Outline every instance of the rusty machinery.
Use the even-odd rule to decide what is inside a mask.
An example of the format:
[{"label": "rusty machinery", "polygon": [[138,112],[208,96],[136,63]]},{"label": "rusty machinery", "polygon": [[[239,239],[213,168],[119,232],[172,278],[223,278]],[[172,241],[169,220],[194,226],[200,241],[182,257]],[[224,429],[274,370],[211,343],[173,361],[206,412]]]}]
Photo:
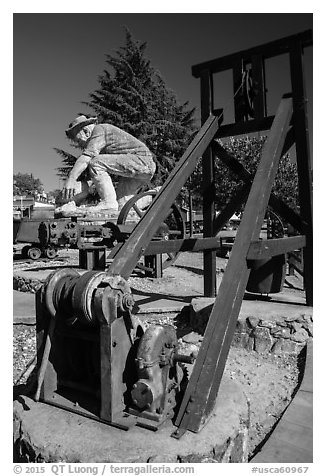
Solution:
[{"label": "rusty machinery", "polygon": [[[111,252],[109,258],[113,258],[122,243],[126,241],[137,223],[145,212],[139,205],[141,200],[155,197],[157,191],[147,191],[134,196],[124,205],[117,218],[107,220],[100,217],[96,219],[78,217],[42,220],[38,219],[23,220],[17,228],[15,242],[27,242],[31,244],[24,246],[22,252],[23,256],[36,260],[42,256],[51,259],[56,257],[59,248],[78,248],[80,252],[80,267],[87,269],[104,269],[106,264],[106,251]],[[174,202],[167,217],[157,227],[153,240],[169,240],[177,238],[185,238],[185,221],[178,205]],[[162,255],[146,255],[142,263],[138,263],[137,267],[144,270],[147,274],[159,277],[164,269],[173,264],[177,257],[177,253],[170,252]]]},{"label": "rusty machinery", "polygon": [[145,328],[139,319],[131,313],[134,303],[130,288],[126,280],[119,276],[111,276],[105,272],[90,271],[81,276],[76,270],[62,269],[51,274],[38,294],[37,335],[39,366],[38,383],[35,398],[93,418],[98,418],[115,426],[126,429],[135,424],[156,430],[166,419],[170,419],[185,381],[185,372],[180,364],[192,362],[194,358],[178,354],[176,331],[172,326],[151,326]]},{"label": "rusty machinery", "polygon": [[[35,398],[126,429],[137,423],[154,430],[171,417],[175,428],[172,436],[179,438],[187,431],[199,432],[212,415],[242,301],[253,262],[272,258],[303,247],[305,291],[307,304],[312,305],[311,283],[312,261],[311,183],[302,58],[304,48],[312,44],[312,31],[302,33],[193,67],[193,74],[201,79],[202,93],[203,125],[146,212],[123,243],[115,248],[114,259],[106,271],[89,271],[79,276],[76,270],[62,269],[51,275],[37,295],[38,378]],[[133,298],[127,281],[140,258],[146,254],[175,253],[182,251],[204,251],[205,295],[211,295],[214,282],[212,271],[219,242],[216,234],[245,200],[245,207],[229,260],[212,309],[201,346],[188,383],[183,373],[182,364],[191,362],[195,356],[178,355],[176,334],[172,327],[152,326],[146,329],[133,313]],[[158,228],[170,213],[172,204],[202,155],[203,161],[204,237],[153,241]],[[233,71],[235,92],[241,91],[238,78],[248,81],[242,71],[250,69],[255,91],[248,114],[243,109],[245,102],[235,95],[235,124],[223,124],[221,112],[212,108],[213,74],[229,69]],[[265,59],[285,53],[289,53],[292,93],[282,97],[275,116],[266,116],[264,65]],[[296,143],[299,184],[300,214],[286,205],[271,192],[280,157]],[[256,173],[253,177],[216,139],[269,129]],[[213,213],[213,157],[227,165],[242,180],[242,185],[217,217]],[[268,205],[296,230],[295,236],[260,240],[259,236]]]}]

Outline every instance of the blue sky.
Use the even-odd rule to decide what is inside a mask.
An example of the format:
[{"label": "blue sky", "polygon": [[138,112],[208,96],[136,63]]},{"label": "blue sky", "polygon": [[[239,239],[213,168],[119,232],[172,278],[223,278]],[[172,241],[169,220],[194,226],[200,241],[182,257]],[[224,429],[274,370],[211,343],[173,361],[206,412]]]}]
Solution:
[{"label": "blue sky", "polygon": [[[13,18],[13,171],[33,174],[43,182],[46,192],[62,186],[55,173],[62,160],[52,148],[56,147],[72,151],[64,133],[65,128],[78,112],[90,112],[82,104],[98,86],[98,77],[106,67],[104,55],[115,52],[124,42],[124,25],[128,27],[136,39],[147,44],[146,54],[153,66],[159,70],[168,85],[176,94],[180,101],[188,101],[200,111],[199,80],[191,76],[192,65],[312,28],[312,14],[258,13],[241,14],[203,13],[186,14],[106,13],[14,13]],[[270,76],[270,91],[273,98],[271,108],[275,106],[282,94],[288,91],[287,69],[284,61],[281,59],[273,65],[274,76]],[[307,51],[305,62],[306,67],[309,116],[312,119],[312,51]],[[230,93],[223,77],[220,84],[221,102]],[[217,108],[225,104],[216,104]]]}]

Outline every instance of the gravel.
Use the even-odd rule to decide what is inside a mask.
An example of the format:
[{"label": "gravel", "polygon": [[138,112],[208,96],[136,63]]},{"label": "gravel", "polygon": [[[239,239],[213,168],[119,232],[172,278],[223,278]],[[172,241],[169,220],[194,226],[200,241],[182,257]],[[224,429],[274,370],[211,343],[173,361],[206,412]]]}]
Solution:
[{"label": "gravel", "polygon": [[[15,325],[13,332],[13,360],[14,364],[13,375],[13,379],[14,383],[18,380],[20,375],[25,371],[30,361],[32,361],[35,356],[36,352],[36,331],[35,326],[19,325]],[[26,378],[22,378],[19,383],[23,384],[26,382]]]},{"label": "gravel", "polygon": [[[292,399],[300,381],[304,362],[302,356],[260,354],[235,347],[231,347],[225,370],[227,374],[241,385],[249,401],[251,412],[249,454],[253,455],[255,451],[268,435]],[[174,265],[164,271],[164,277],[159,279],[144,278],[134,273],[129,280],[132,289],[140,291],[169,295],[201,295],[203,286],[202,253],[182,253]],[[15,325],[13,342],[14,360],[13,381],[17,381],[35,355],[36,349],[36,343],[35,326]],[[186,317],[167,313],[147,315],[142,317],[146,324],[173,324],[178,332],[180,351],[189,353],[200,346],[200,340],[196,343],[187,344],[181,338],[190,331]],[[217,276],[221,278],[228,260],[217,258]],[[69,265],[77,261],[77,253],[69,253],[71,259]],[[27,377],[22,377],[19,383],[25,383]],[[190,373],[193,368],[189,367]]]},{"label": "gravel", "polygon": [[[226,374],[240,384],[248,399],[250,406],[250,413],[251,417],[249,439],[249,454],[253,455],[257,447],[271,431],[293,397],[299,382],[302,365],[302,359],[292,356],[274,356],[273,354],[263,355],[240,348],[231,347],[225,370]],[[14,330],[14,367],[13,378],[14,384],[35,355],[36,349],[36,335],[34,326],[15,325]],[[168,314],[156,316],[146,316],[146,324],[171,324],[180,329],[180,325]],[[185,344],[180,337],[180,352],[190,353],[197,347],[193,344]],[[26,377],[22,377],[18,383],[22,384],[26,382]],[[189,376],[193,366],[188,365]],[[201,345],[199,341],[197,348]]]}]

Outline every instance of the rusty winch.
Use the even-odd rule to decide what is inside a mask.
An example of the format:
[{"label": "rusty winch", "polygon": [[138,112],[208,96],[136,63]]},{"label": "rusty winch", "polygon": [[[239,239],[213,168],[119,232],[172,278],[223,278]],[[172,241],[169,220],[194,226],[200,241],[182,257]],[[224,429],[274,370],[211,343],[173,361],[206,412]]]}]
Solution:
[{"label": "rusty winch", "polygon": [[37,294],[38,381],[35,399],[126,429],[136,424],[155,431],[165,420],[173,418],[186,378],[182,362],[193,362],[193,357],[179,355],[177,351],[177,338],[175,328],[170,325],[155,325],[147,327],[133,314],[134,301],[128,282],[119,276],[111,276],[106,272],[89,271],[81,275],[75,269],[61,269],[51,274]]}]

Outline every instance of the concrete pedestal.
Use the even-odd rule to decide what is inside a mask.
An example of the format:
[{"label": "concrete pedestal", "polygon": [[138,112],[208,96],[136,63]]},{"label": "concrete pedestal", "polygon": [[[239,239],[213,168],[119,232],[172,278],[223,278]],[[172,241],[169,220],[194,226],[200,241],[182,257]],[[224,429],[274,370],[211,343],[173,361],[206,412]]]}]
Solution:
[{"label": "concrete pedestal", "polygon": [[27,396],[19,396],[14,403],[14,462],[44,462],[97,463],[101,462],[124,463],[146,463],[150,462],[161,463],[216,462],[247,462],[247,450],[249,419],[249,411],[247,399],[241,389],[235,382],[224,377],[222,381],[214,413],[204,428],[198,434],[187,432],[179,441],[170,436],[175,428],[170,421],[156,433],[136,426],[126,432],[46,404],[35,402]]}]

